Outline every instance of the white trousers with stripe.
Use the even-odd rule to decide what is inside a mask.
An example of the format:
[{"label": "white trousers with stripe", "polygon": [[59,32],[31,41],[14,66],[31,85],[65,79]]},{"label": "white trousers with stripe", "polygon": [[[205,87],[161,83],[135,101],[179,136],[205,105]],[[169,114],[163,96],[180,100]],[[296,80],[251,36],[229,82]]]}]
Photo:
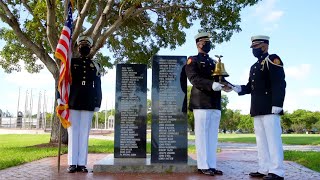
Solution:
[{"label": "white trousers with stripe", "polygon": [[197,156],[197,165],[198,169],[203,169],[216,168],[216,153],[218,138],[218,130],[221,116],[221,112],[220,110],[210,109],[195,109],[193,110],[195,121],[195,140]]},{"label": "white trousers with stripe", "polygon": [[268,115],[254,116],[254,127],[256,138],[258,152],[258,156],[259,168],[258,172],[265,174],[271,173],[276,174],[279,176],[284,177],[283,150],[281,135],[282,131],[281,127],[280,116],[278,115],[270,114]]},{"label": "white trousers with stripe", "polygon": [[88,147],[88,141],[91,124],[93,116],[94,111],[74,110],[70,109],[70,115],[69,119],[71,123],[71,125],[68,129],[68,164],[71,165],[83,165],[81,166],[87,165]]}]

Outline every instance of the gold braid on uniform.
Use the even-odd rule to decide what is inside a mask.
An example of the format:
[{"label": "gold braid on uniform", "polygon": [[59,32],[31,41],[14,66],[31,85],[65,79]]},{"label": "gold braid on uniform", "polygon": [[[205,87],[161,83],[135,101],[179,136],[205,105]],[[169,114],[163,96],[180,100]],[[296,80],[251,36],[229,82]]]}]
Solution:
[{"label": "gold braid on uniform", "polygon": [[104,73],[103,68],[102,68],[100,63],[98,61],[94,60],[92,61],[97,70],[96,75],[100,77],[104,75]]},{"label": "gold braid on uniform", "polygon": [[264,69],[264,65],[266,64],[268,69],[269,69],[269,62],[274,65],[279,67],[283,67],[283,65],[278,64],[274,63],[271,59],[270,61],[269,54],[261,63],[262,66],[261,71],[265,70]]}]

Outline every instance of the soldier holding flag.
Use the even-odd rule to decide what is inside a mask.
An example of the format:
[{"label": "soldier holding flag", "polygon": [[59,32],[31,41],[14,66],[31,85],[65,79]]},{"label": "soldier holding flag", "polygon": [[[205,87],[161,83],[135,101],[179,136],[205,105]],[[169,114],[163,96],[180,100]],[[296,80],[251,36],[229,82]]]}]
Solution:
[{"label": "soldier holding flag", "polygon": [[[61,60],[61,65],[57,95],[57,101],[58,105],[56,109],[59,118],[63,127],[68,129],[68,162],[69,166],[67,170],[69,173],[80,172],[88,172],[86,167],[88,152],[88,141],[91,124],[94,112],[99,111],[102,97],[100,73],[101,72],[99,64],[91,59],[89,55],[93,44],[93,40],[87,36],[80,35],[77,41],[80,57],[72,58],[72,44],[72,9],[71,2],[68,3],[68,16],[64,27],[63,28],[55,54],[56,57]],[[60,159],[60,152],[59,150],[58,165],[58,169],[59,171]]]}]

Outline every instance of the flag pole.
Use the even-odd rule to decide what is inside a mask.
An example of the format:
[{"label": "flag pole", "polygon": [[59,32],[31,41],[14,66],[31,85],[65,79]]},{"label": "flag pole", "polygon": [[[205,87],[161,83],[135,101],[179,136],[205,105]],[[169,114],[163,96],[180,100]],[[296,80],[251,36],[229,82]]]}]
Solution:
[{"label": "flag pole", "polygon": [[[55,55],[56,59],[57,58],[62,62],[61,67],[63,63],[63,71],[60,71],[58,86],[59,92],[63,103],[64,101],[63,107],[64,108],[60,109],[58,107],[60,107],[60,103],[58,104],[57,110],[56,108],[58,118],[60,119],[59,124],[58,150],[58,174],[60,171],[60,165],[61,147],[61,143],[62,133],[61,126],[64,125],[63,127],[66,128],[71,125],[70,124],[70,123],[64,121],[68,121],[69,115],[68,102],[69,90],[61,90],[68,87],[65,87],[70,85],[70,83],[69,74],[66,75],[65,73],[71,73],[65,68],[69,69],[68,64],[72,64],[67,60],[72,59],[70,57],[72,53],[72,48],[71,44],[72,40],[72,21],[73,23],[72,16],[72,12],[73,0],[67,0],[69,1],[65,1],[65,7],[67,7],[65,13],[66,21],[61,34],[56,50]],[[60,40],[62,42],[66,40],[63,37],[63,32],[67,33],[67,38],[69,42],[61,43],[60,44]],[[63,87],[60,87],[62,80],[60,78],[64,78]],[[65,113],[62,118],[62,111],[66,111],[66,115]],[[67,52],[63,51],[67,49]],[[61,77],[61,73],[63,74]]]},{"label": "flag pole", "polygon": [[58,174],[60,171],[60,163],[61,149],[61,140],[62,134],[61,127],[61,123],[59,120],[59,131],[58,146]]}]

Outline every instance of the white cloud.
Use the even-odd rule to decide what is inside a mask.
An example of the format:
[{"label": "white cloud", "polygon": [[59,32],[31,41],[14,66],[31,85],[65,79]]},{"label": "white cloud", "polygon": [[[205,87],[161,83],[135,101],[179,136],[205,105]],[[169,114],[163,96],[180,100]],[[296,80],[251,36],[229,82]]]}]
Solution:
[{"label": "white cloud", "polygon": [[102,91],[102,97],[103,97],[100,110],[104,110],[107,105],[107,109],[113,109],[115,106],[115,93],[116,75],[116,69],[115,67],[112,69],[108,69],[108,73],[101,77]]},{"label": "white cloud", "polygon": [[289,67],[285,68],[285,72],[286,76],[292,78],[296,80],[303,80],[307,78],[310,74],[311,70],[311,65],[309,64],[299,64],[301,65]]},{"label": "white cloud", "polygon": [[[52,111],[53,98],[55,93],[54,88],[54,80],[50,72],[46,69],[40,71],[40,73],[36,73],[32,74],[27,72],[26,70],[22,69],[21,72],[15,72],[8,74],[3,72],[3,70],[0,71],[0,78],[2,82],[0,99],[0,109],[7,110],[15,115],[17,110],[25,112],[26,94],[28,90],[28,97],[29,101],[28,104],[28,108],[30,107],[31,91],[32,91],[33,106],[32,111],[36,112],[38,105],[39,93],[42,92],[42,100],[41,105],[43,102],[43,96],[44,90],[46,93],[47,109],[48,113]],[[19,90],[20,88],[20,94],[19,107],[18,109]],[[23,65],[23,63],[20,64]]]},{"label": "white cloud", "polygon": [[306,88],[303,92],[304,95],[308,96],[315,97],[315,96],[320,97],[320,88]]},{"label": "white cloud", "polygon": [[35,88],[41,88],[39,89],[50,87],[54,88],[54,81],[53,77],[46,68],[39,73],[34,73],[32,74],[23,69],[21,72],[14,72],[10,74],[6,74],[6,75],[4,79],[5,81],[10,83],[11,84],[20,86],[24,87]]},{"label": "white cloud", "polygon": [[274,24],[269,26],[264,27],[264,31],[269,32],[271,32],[277,29],[278,29],[279,25],[278,24]]},{"label": "white cloud", "polygon": [[255,15],[258,19],[262,19],[262,23],[265,31],[269,32],[273,31],[278,28],[279,25],[276,22],[280,20],[281,16],[282,18],[284,14],[284,11],[276,9],[276,1],[278,0],[264,0],[257,4],[254,10],[254,17]]},{"label": "white cloud", "polygon": [[116,69],[115,67],[112,69],[108,69],[106,74],[105,75],[101,77],[102,82],[107,83],[105,84],[113,83],[111,84],[115,83],[116,77]]},{"label": "white cloud", "polygon": [[238,77],[238,81],[236,81],[242,84],[247,84],[249,78],[250,66],[249,68],[245,68],[242,72],[240,76]]},{"label": "white cloud", "polygon": [[301,87],[299,88],[295,87],[291,87],[289,83],[288,86],[286,90],[286,94],[284,104],[284,110],[285,110],[291,113],[296,110],[299,109],[304,109],[312,111],[319,111],[320,101],[320,88],[309,88]]},{"label": "white cloud", "polygon": [[238,96],[235,92],[231,92],[226,94],[228,97],[229,102],[227,106],[227,108],[235,110],[240,110],[241,112],[241,114],[249,114],[250,112],[251,96],[250,94],[242,96]]},{"label": "white cloud", "polygon": [[299,109],[299,98],[302,99],[299,97],[298,97],[296,93],[292,91],[289,91],[287,90],[286,94],[283,108],[285,109],[283,110],[290,112],[288,113],[292,113],[294,110]]},{"label": "white cloud", "polygon": [[264,17],[264,20],[267,22],[274,22],[278,20],[283,16],[284,12],[283,11],[279,11],[275,10],[277,11],[272,11],[269,13],[267,13],[268,15]]}]

